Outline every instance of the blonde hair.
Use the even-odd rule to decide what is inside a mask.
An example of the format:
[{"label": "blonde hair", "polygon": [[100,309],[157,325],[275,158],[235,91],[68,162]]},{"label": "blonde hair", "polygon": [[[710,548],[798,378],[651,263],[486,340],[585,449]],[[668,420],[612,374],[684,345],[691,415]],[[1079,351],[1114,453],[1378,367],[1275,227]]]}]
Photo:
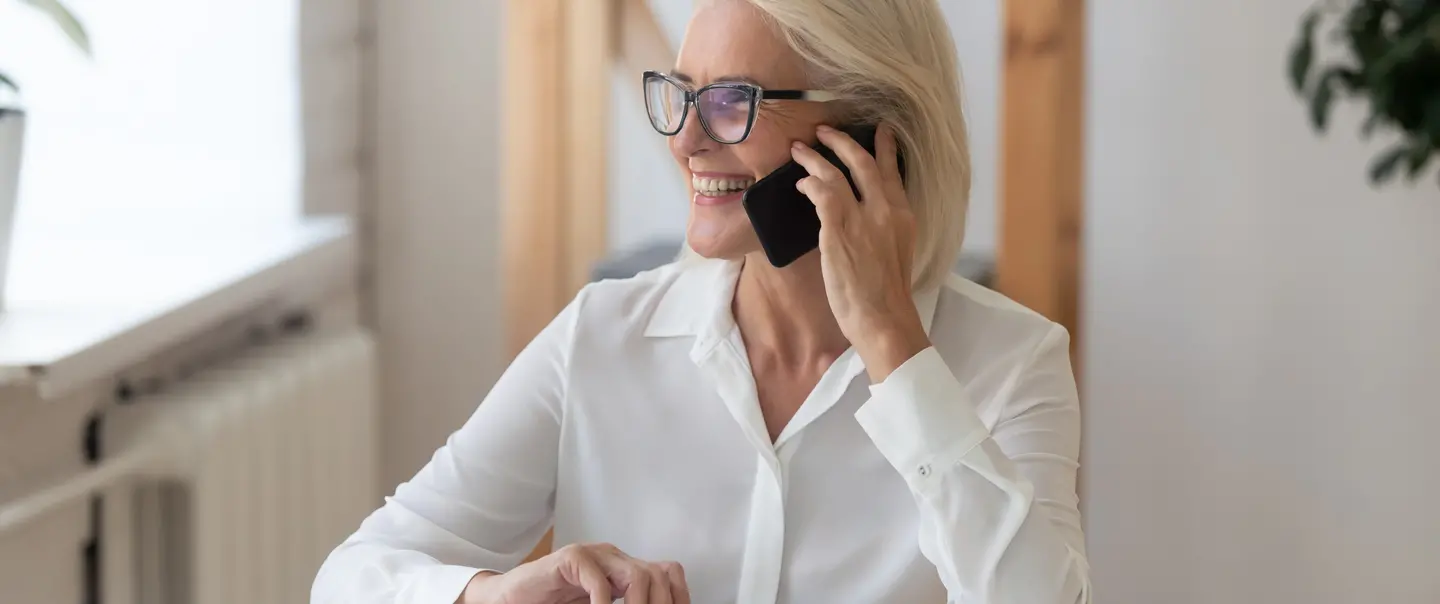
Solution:
[{"label": "blonde hair", "polygon": [[971,179],[967,131],[962,108],[958,59],[950,30],[936,0],[747,0],[771,19],[781,36],[813,69],[813,84],[843,97],[851,111],[846,118],[857,123],[887,122],[893,127],[906,159],[906,193],[917,220],[913,283],[917,289],[936,285],[950,272],[963,242]]}]

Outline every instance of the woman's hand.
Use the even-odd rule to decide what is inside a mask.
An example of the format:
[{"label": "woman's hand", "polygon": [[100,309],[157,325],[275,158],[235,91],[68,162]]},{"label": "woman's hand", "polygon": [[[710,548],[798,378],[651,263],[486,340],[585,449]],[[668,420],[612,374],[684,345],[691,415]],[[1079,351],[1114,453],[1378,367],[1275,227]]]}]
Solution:
[{"label": "woman's hand", "polygon": [[533,562],[524,564],[505,574],[481,573],[472,579],[457,604],[569,604],[573,603],[608,604],[621,597],[629,604],[691,604],[682,566],[674,562],[651,563],[633,558],[609,544],[571,544]]},{"label": "woman's hand", "polygon": [[876,134],[876,153],[873,157],[850,136],[827,126],[818,127],[818,139],[837,154],[849,169],[863,198],[858,203],[843,173],[815,150],[797,141],[792,147],[792,157],[811,174],[797,183],[797,188],[814,202],[822,224],[819,242],[823,277],[829,303],[843,333],[861,356],[873,382],[882,382],[893,370],[930,345],[911,295],[911,274],[914,252],[914,223],[898,167],[896,141],[892,128],[882,123]]}]

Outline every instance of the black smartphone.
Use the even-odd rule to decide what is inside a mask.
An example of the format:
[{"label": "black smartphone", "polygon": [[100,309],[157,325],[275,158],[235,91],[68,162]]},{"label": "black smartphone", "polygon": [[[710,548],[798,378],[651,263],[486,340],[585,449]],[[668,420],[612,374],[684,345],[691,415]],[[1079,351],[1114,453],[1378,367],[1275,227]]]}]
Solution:
[{"label": "black smartphone", "polygon": [[[796,183],[809,174],[803,166],[792,160],[764,177],[746,190],[742,198],[742,204],[749,217],[768,260],[776,267],[785,267],[804,255],[817,248],[821,224],[813,203],[802,193],[796,189]],[[848,134],[874,156],[876,127],[871,125],[837,127]],[[840,169],[850,183],[857,200],[861,198],[848,168],[834,152],[820,142],[811,147]],[[897,151],[897,161],[903,179],[905,171],[903,156]]]}]

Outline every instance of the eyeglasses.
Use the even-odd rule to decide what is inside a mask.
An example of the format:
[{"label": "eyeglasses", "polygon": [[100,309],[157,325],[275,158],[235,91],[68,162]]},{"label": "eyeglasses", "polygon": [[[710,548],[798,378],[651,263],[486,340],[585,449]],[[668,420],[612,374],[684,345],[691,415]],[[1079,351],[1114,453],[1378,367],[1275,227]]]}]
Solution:
[{"label": "eyeglasses", "polygon": [[655,130],[665,136],[673,136],[682,129],[690,107],[694,106],[703,128],[709,137],[722,144],[738,144],[747,138],[754,124],[759,103],[763,100],[799,100],[821,102],[839,100],[836,95],[827,91],[813,90],[766,90],[756,85],[742,82],[716,82],[694,90],[689,84],[672,76],[654,71],[645,71],[643,79],[646,106],[650,121]]}]

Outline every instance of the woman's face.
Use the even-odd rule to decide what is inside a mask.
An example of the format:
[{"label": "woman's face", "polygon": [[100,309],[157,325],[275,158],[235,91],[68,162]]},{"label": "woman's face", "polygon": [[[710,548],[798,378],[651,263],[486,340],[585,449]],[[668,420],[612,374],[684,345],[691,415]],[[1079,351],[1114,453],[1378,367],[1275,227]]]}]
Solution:
[{"label": "woman's face", "polygon": [[[803,101],[762,101],[752,131],[742,143],[727,145],[709,139],[692,107],[681,130],[668,142],[686,180],[691,206],[687,234],[688,244],[702,256],[713,258],[737,258],[761,248],[740,201],[741,192],[722,194],[715,191],[735,184],[746,187],[791,160],[790,144],[798,140],[810,144],[815,141],[815,128],[827,117],[823,104]],[[701,2],[692,16],[678,57],[675,75],[687,79],[696,88],[718,81],[747,81],[767,89],[809,89],[803,60],[766,23],[761,13],[743,0],[712,0]],[[715,186],[715,180],[730,181],[728,185]]]}]

